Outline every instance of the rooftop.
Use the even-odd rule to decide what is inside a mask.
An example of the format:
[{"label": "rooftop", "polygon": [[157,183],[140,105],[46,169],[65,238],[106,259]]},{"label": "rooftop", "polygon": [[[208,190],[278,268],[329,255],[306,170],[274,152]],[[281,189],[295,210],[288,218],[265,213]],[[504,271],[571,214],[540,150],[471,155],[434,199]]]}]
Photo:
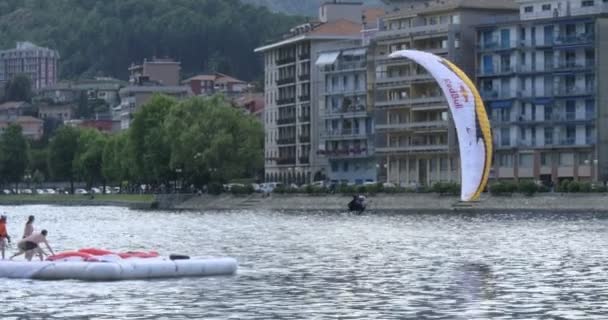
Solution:
[{"label": "rooftop", "polygon": [[287,37],[280,41],[261,47],[255,49],[254,52],[261,52],[289,44],[305,40],[324,39],[329,40],[333,39],[354,38],[359,38],[362,30],[362,26],[361,24],[344,19],[341,19],[326,23],[310,23],[293,28],[291,33]]},{"label": "rooftop", "polygon": [[460,9],[496,10],[500,10],[515,11],[519,10],[519,5],[513,0],[432,0],[434,1],[416,2],[412,4],[385,16],[387,19],[396,18],[404,16],[414,16],[420,14],[435,13]]},{"label": "rooftop", "polygon": [[16,109],[23,108],[29,105],[27,102],[21,101],[11,101],[7,102],[0,104],[0,111],[12,109]]},{"label": "rooftop", "polygon": [[225,74],[220,73],[216,73],[214,74],[206,75],[204,74],[195,76],[182,81],[182,83],[187,83],[191,81],[213,81],[227,83],[241,83],[243,84],[247,82],[235,78]]}]

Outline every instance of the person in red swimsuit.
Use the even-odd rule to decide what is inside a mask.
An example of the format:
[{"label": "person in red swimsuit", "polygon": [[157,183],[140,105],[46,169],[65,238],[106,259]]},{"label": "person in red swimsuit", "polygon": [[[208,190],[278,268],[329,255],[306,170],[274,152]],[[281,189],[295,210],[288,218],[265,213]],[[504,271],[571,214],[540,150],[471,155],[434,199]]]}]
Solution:
[{"label": "person in red swimsuit", "polygon": [[6,227],[7,217],[3,215],[1,216],[0,217],[0,247],[2,255],[2,259],[4,260],[5,258],[5,254],[6,242],[7,240],[10,245],[11,241],[10,236],[8,235]]}]

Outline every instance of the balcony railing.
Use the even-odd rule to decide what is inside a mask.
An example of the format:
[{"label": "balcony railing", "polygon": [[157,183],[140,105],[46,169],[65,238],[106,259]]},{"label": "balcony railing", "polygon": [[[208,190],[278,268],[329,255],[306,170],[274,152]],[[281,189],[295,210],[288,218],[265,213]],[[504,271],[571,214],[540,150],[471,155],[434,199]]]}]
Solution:
[{"label": "balcony railing", "polygon": [[296,78],[294,77],[287,77],[285,78],[277,79],[276,83],[278,86],[282,85],[291,84],[289,83],[294,83],[296,82]]},{"label": "balcony railing", "polygon": [[300,157],[299,159],[299,163],[302,164],[309,164],[310,162],[310,161],[309,157]]},{"label": "balcony railing", "polygon": [[364,69],[368,66],[367,65],[366,61],[355,61],[351,62],[339,62],[331,65],[327,65],[322,68],[322,72],[325,72],[330,73],[328,72],[350,71]]},{"label": "balcony railing", "polygon": [[311,139],[310,136],[300,136],[299,139],[300,143],[310,143]]},{"label": "balcony railing", "polygon": [[298,97],[300,102],[309,101],[310,101],[310,95],[302,95]]},{"label": "balcony railing", "polygon": [[310,52],[306,52],[304,53],[300,53],[299,55],[299,59],[302,60],[306,60],[310,59]]},{"label": "balcony railing", "polygon": [[377,32],[376,37],[380,38],[395,37],[413,36],[436,35],[439,33],[444,33],[449,31],[450,27],[454,28],[458,25],[452,25],[447,23],[445,24],[428,25],[422,26],[417,26],[399,29],[389,30],[385,29]]},{"label": "balcony railing", "polygon": [[508,91],[488,90],[482,90],[480,93],[481,97],[485,100],[496,99],[509,99],[517,97],[517,94],[513,94],[513,93]]},{"label": "balcony railing", "polygon": [[310,115],[303,115],[299,117],[299,121],[302,122],[310,122]]},{"label": "balcony railing", "polygon": [[321,154],[329,158],[358,158],[369,157],[374,155],[374,150],[369,148],[341,148],[339,149],[322,151]]},{"label": "balcony railing", "polygon": [[555,93],[556,96],[575,96],[586,95],[590,95],[594,93],[594,89],[592,88],[570,87],[558,87]]},{"label": "balcony railing", "polygon": [[404,144],[402,145],[390,145],[386,147],[376,148],[377,151],[381,153],[390,153],[401,152],[405,153],[432,152],[444,152],[448,151],[448,145],[441,145],[437,144],[429,145],[418,145],[414,144],[412,145]]},{"label": "balcony railing", "polygon": [[296,122],[296,118],[294,117],[287,117],[285,118],[279,118],[277,121],[277,123],[278,125],[293,124]]},{"label": "balcony railing", "polygon": [[576,141],[574,137],[569,137],[571,138],[563,138],[559,140],[560,145],[574,145]]},{"label": "balcony railing", "polygon": [[366,113],[367,111],[365,106],[363,105],[349,105],[351,106],[346,106],[331,108],[331,107],[326,109],[325,112],[327,114],[335,114],[354,113],[362,113],[360,112]]},{"label": "balcony railing", "polygon": [[445,98],[442,96],[432,96],[428,97],[418,97],[414,98],[394,99],[376,99],[376,107],[400,106],[400,105],[407,106],[419,104],[434,103],[440,103],[445,102]]},{"label": "balcony railing", "polygon": [[448,127],[448,121],[424,121],[422,122],[405,122],[382,124],[376,124],[376,130],[404,130],[439,129],[444,129]]},{"label": "balcony railing", "polygon": [[279,99],[275,102],[277,102],[277,105],[294,104],[295,102],[295,98],[285,98],[283,99]]},{"label": "balcony railing", "polygon": [[295,165],[296,163],[296,158],[289,157],[287,158],[281,158],[277,159],[277,164],[280,165]]},{"label": "balcony railing", "polygon": [[310,79],[310,74],[302,74],[298,76],[298,79],[301,81],[309,81]]},{"label": "balcony railing", "polygon": [[280,145],[289,145],[297,143],[295,138],[281,138],[277,140],[277,144]]},{"label": "balcony railing", "polygon": [[324,137],[347,137],[349,138],[355,136],[366,136],[366,132],[355,129],[354,129],[331,130],[331,129],[326,131],[323,134]]},{"label": "balcony railing", "polygon": [[482,51],[492,51],[507,50],[514,49],[521,45],[521,42],[513,40],[505,41],[498,39],[492,39],[488,41],[483,40],[477,44],[477,48]]},{"label": "balcony railing", "polygon": [[276,63],[277,65],[281,65],[290,63],[294,63],[296,59],[295,56],[291,56],[293,57],[285,57],[276,59]]},{"label": "balcony railing", "polygon": [[580,33],[582,34],[568,35],[561,35],[557,37],[554,41],[556,45],[565,45],[574,44],[589,43],[593,41],[594,35],[593,33]]}]

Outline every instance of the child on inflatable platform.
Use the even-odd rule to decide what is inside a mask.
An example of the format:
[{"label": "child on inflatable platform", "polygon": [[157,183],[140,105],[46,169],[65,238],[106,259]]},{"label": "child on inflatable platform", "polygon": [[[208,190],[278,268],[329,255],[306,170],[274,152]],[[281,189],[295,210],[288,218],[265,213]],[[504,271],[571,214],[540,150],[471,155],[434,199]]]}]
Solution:
[{"label": "child on inflatable platform", "polygon": [[0,217],[0,248],[2,255],[2,259],[4,260],[5,258],[5,254],[6,242],[7,240],[10,245],[11,241],[10,237],[7,232],[6,225],[7,217],[3,215],[1,216]]},{"label": "child on inflatable platform", "polygon": [[34,223],[35,217],[32,215],[30,215],[25,225],[24,232],[22,239],[24,239],[29,236],[33,234],[34,230],[33,221]]},{"label": "child on inflatable platform", "polygon": [[43,230],[39,233],[35,233],[21,240],[18,245],[19,252],[13,255],[10,259],[12,259],[24,253],[26,260],[31,261],[32,257],[37,253],[41,261],[43,260],[43,255],[47,255],[40,246],[41,243],[44,243],[52,255],[54,255],[53,251],[46,239],[47,234],[48,234],[47,230]]}]

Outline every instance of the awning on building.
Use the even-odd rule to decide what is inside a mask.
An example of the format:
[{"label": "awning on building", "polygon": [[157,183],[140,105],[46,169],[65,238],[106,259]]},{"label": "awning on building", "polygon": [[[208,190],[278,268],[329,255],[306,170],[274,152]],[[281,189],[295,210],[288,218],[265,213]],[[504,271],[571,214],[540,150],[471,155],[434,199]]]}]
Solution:
[{"label": "awning on building", "polygon": [[331,65],[335,63],[337,59],[340,54],[340,52],[333,52],[329,53],[322,53],[317,60],[315,64],[319,66]]},{"label": "awning on building", "polygon": [[342,55],[347,56],[362,56],[366,54],[366,49],[364,48],[359,48],[355,49],[352,49],[346,50],[342,52]]}]

